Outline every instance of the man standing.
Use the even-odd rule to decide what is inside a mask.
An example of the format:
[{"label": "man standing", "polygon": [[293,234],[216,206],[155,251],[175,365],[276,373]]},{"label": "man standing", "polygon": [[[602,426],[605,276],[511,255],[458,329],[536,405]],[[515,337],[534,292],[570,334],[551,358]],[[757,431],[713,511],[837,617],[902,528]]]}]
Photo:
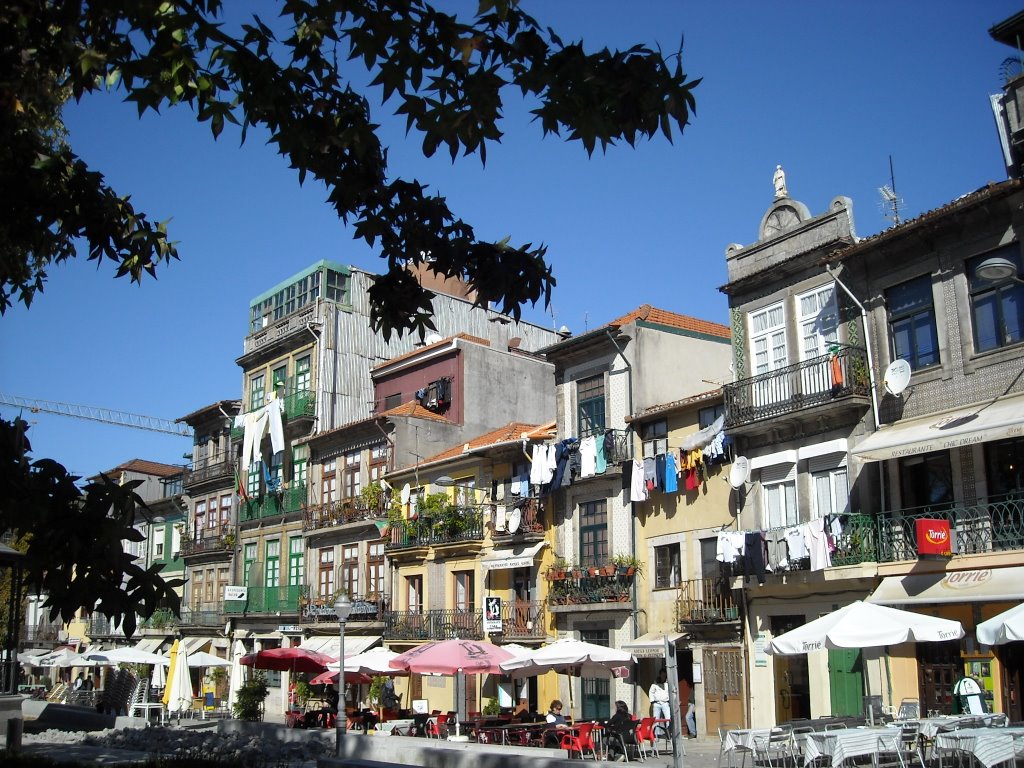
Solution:
[{"label": "man standing", "polygon": [[[652,707],[652,716],[657,719],[671,720],[671,711],[669,703],[669,688],[667,682],[667,675],[666,671],[663,667],[659,672],[656,680],[649,688],[649,697]],[[669,729],[667,725],[663,723],[656,723],[655,727],[668,733]]]}]

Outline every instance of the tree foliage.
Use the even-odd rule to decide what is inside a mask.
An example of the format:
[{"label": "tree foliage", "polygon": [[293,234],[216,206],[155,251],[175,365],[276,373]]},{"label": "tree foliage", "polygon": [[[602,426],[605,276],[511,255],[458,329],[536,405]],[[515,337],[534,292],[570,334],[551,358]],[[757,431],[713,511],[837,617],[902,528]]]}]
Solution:
[{"label": "tree foliage", "polygon": [[140,480],[120,485],[105,476],[81,490],[63,466],[50,459],[31,461],[26,422],[20,418],[11,422],[0,419],[0,503],[0,528],[22,543],[18,548],[25,552],[23,576],[25,588],[46,596],[44,606],[49,607],[51,620],[71,621],[78,609],[94,610],[121,624],[128,636],[135,634],[137,614],[148,617],[160,606],[167,606],[179,613],[179,599],[174,589],[182,585],[181,579],[166,580],[161,577],[159,564],[147,568],[124,551],[124,541],[139,542],[144,537],[135,526],[137,511],[147,509],[135,490]]},{"label": "tree foliage", "polygon": [[279,0],[280,18],[266,21],[254,15],[236,31],[223,22],[221,0],[7,0],[0,12],[0,124],[0,188],[5,190],[0,223],[0,312],[15,299],[28,304],[43,286],[49,266],[75,256],[77,243],[84,243],[90,260],[117,262],[117,275],[137,280],[179,255],[163,223],[155,223],[74,154],[60,131],[59,111],[65,97],[80,99],[104,88],[118,88],[142,112],[188,104],[217,137],[228,123],[266,129],[270,141],[297,172],[300,182],[311,176],[326,186],[328,202],[387,263],[371,293],[373,325],[383,333],[431,330],[430,295],[406,268],[426,262],[436,274],[467,280],[481,305],[492,302],[517,319],[525,302],[548,301],[555,281],[543,246],[478,241],[471,226],[450,211],[445,200],[418,182],[391,177],[367,96],[354,84],[370,79],[370,90],[402,117],[428,157],[443,148],[451,157],[476,153],[485,161],[487,144],[501,139],[503,95],[510,87],[529,99],[542,131],[580,142],[588,153],[615,143],[682,131],[694,108],[693,87],[682,69],[681,51],[668,58],[646,46],[586,53],[582,43],[567,43],[519,9],[516,0],[481,0],[477,16],[467,23],[420,0]]}]

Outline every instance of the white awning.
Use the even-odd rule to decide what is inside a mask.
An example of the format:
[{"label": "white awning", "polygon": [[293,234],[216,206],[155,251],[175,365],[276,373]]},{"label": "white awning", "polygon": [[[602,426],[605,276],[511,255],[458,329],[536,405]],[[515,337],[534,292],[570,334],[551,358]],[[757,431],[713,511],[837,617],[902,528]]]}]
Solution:
[{"label": "white awning", "polygon": [[1024,599],[1024,565],[998,568],[969,570],[886,577],[865,601],[885,605],[923,604],[1018,601]]},{"label": "white awning", "polygon": [[137,642],[133,649],[148,653],[160,653],[160,648],[167,637],[148,637],[142,639]]},{"label": "white awning", "polygon": [[181,640],[189,654],[195,653],[201,650],[205,650],[207,645],[211,644],[214,638],[210,636],[198,636],[194,637],[185,637]]},{"label": "white awning", "polygon": [[546,545],[547,541],[541,541],[535,544],[507,549],[497,549],[480,558],[480,566],[484,573],[493,570],[533,567],[537,552]]},{"label": "white awning", "polygon": [[937,451],[953,449],[996,440],[1024,436],[1024,396],[1019,395],[946,413],[901,422],[882,428],[866,437],[850,453],[864,461],[879,461]]},{"label": "white awning", "polygon": [[667,632],[649,632],[621,645],[621,650],[630,651],[636,658],[665,658],[664,645],[666,637],[671,644],[675,644],[678,640],[684,637],[683,633]]},{"label": "white awning", "polygon": [[[314,636],[306,639],[301,643],[300,647],[330,656],[336,659],[340,656],[340,639],[338,635],[331,636]],[[349,657],[365,651],[378,644],[381,640],[381,636],[367,635],[355,635],[345,634],[345,656]]]}]

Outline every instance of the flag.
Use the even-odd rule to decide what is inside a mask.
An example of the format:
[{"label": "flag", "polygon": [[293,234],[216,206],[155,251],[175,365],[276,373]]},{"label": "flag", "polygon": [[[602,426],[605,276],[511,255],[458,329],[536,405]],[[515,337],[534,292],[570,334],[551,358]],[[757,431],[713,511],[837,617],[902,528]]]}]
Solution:
[{"label": "flag", "polygon": [[234,472],[238,497],[241,502],[248,503],[249,497],[243,480],[239,475],[236,468]]}]

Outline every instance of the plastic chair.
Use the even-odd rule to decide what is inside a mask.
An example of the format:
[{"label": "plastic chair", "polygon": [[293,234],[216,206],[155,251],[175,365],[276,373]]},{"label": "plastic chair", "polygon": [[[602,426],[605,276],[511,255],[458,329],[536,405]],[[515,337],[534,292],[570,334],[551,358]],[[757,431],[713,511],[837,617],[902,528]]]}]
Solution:
[{"label": "plastic chair", "polygon": [[428,737],[440,739],[442,730],[447,734],[447,724],[449,716],[446,714],[436,715],[436,719],[428,721],[426,728],[426,733]]},{"label": "plastic chair", "polygon": [[903,720],[915,720],[920,717],[920,702],[916,699],[911,699],[907,698],[902,700],[896,713],[896,719]]},{"label": "plastic chair", "polygon": [[652,754],[658,757],[657,742],[654,730],[655,717],[643,717],[636,729],[636,738],[640,746],[642,755],[646,758],[647,754],[645,747],[646,743],[650,743]]},{"label": "plastic chair", "polygon": [[579,752],[581,759],[585,759],[585,751],[589,750],[595,762],[597,758],[596,748],[592,738],[592,732],[594,727],[594,723],[584,723],[579,726],[574,731],[570,730],[563,734],[561,740],[560,747],[570,752],[570,758],[573,752]]}]

